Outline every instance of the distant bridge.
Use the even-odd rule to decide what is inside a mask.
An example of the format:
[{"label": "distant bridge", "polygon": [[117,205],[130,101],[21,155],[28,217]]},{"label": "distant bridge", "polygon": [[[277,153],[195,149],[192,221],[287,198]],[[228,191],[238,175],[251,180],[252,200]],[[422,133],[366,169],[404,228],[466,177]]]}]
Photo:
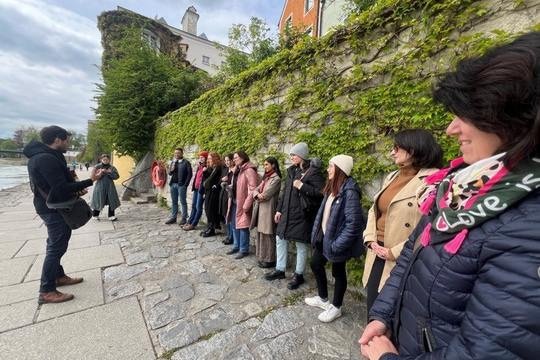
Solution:
[{"label": "distant bridge", "polygon": [[0,149],[0,157],[5,157],[20,158],[24,156],[22,150],[8,150]]}]

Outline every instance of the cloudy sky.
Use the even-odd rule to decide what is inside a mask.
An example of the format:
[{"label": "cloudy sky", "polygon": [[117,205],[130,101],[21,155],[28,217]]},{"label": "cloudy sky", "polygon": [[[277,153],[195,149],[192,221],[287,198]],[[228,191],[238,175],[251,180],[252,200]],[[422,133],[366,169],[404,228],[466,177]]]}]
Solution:
[{"label": "cloudy sky", "polygon": [[251,16],[262,17],[275,33],[284,0],[72,0],[0,0],[0,88],[0,138],[11,137],[15,129],[30,125],[40,128],[47,125],[56,124],[80,132],[86,132],[87,120],[94,118],[92,108],[95,104],[92,99],[95,95],[95,84],[100,82],[99,68],[101,53],[100,34],[96,27],[97,17],[101,12],[115,9],[119,5],[149,17],[164,17],[170,25],[180,28],[180,21],[186,9],[191,5],[195,6],[199,14],[198,31],[206,33],[209,39],[226,44],[228,30],[232,24],[248,24]]}]

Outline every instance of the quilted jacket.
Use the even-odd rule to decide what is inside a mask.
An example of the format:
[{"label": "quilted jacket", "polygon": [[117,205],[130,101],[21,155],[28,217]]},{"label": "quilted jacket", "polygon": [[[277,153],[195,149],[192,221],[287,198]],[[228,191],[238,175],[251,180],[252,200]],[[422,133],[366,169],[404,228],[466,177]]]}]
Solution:
[{"label": "quilted jacket", "polygon": [[443,247],[448,238],[440,234],[433,235],[429,246],[423,248],[416,240],[429,219],[424,217],[409,238],[397,263],[370,312],[370,320],[376,319],[384,322],[392,332],[392,336],[400,355],[385,354],[380,358],[384,360],[397,359],[539,359],[540,349],[540,191],[536,191],[500,215],[471,230],[457,253],[453,255],[446,252]]}]

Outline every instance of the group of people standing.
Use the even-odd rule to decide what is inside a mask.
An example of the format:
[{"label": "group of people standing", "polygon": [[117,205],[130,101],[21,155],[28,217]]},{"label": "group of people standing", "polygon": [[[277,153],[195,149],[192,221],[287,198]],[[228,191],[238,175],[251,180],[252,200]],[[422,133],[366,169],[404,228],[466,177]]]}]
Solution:
[{"label": "group of people standing", "polygon": [[[171,215],[166,224],[176,223],[178,219],[178,197],[182,206],[180,226],[187,231],[193,230],[198,224],[204,207],[207,219],[207,228],[199,233],[203,237],[214,236],[218,228],[224,226],[226,231],[224,244],[233,245],[227,254],[239,260],[250,254],[250,230],[256,228],[255,252],[259,268],[274,268],[264,276],[266,280],[271,281],[287,278],[285,272],[289,250],[289,243],[294,243],[296,248],[296,263],[294,272],[286,287],[292,290],[297,289],[305,282],[304,278],[310,245],[315,253],[310,264],[317,280],[320,298],[323,303],[314,305],[324,309],[326,315],[321,314],[320,321],[331,321],[341,315],[341,306],[347,285],[345,262],[351,258],[362,254],[361,234],[366,224],[361,209],[361,192],[355,180],[350,176],[353,166],[353,158],[346,155],[339,155],[329,160],[328,181],[323,173],[320,159],[310,159],[308,144],[298,142],[289,152],[291,164],[283,179],[278,160],[274,157],[267,157],[263,163],[264,172],[261,177],[247,154],[243,151],[225,155],[222,162],[220,155],[214,152],[200,151],[198,162],[192,174],[191,165],[183,157],[182,149],[175,149],[175,157],[169,168],[172,205]],[[325,264],[332,261],[337,290],[332,303],[328,303]],[[191,215],[187,218],[186,191],[192,177],[192,200]]]}]

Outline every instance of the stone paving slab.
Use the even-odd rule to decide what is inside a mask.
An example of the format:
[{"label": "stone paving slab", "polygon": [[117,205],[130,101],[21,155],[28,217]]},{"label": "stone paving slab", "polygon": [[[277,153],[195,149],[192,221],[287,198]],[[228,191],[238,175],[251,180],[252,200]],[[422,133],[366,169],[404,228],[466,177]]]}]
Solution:
[{"label": "stone paving slab", "polygon": [[9,259],[13,257],[23,246],[25,243],[25,241],[11,241],[13,242],[0,243],[0,259]]},{"label": "stone paving slab", "polygon": [[2,295],[0,298],[0,306],[28,300],[32,299],[36,299],[38,295],[40,282],[38,281],[27,282],[0,288]]},{"label": "stone paving slab", "polygon": [[100,268],[73,274],[69,274],[70,276],[83,277],[84,281],[79,284],[59,288],[60,291],[73,294],[75,296],[74,300],[58,304],[43,304],[40,309],[37,319],[38,322],[68,314],[74,313],[100,305],[104,304],[103,293],[103,288]]},{"label": "stone paving slab", "polygon": [[45,226],[43,226],[35,229],[29,229],[7,230],[0,230],[0,242],[7,242],[28,240],[33,239],[47,239],[47,230]]},{"label": "stone paving slab", "polygon": [[46,321],[4,333],[0,334],[0,348],[4,359],[16,360],[39,359],[53,359],[57,360],[88,359],[112,360],[125,359],[155,359],[153,348],[136,298],[132,297],[77,313]]},{"label": "stone paving slab", "polygon": [[10,207],[9,209],[0,209],[0,223],[16,221],[30,220],[34,220],[38,221],[41,220],[34,210],[20,211],[12,211]]},{"label": "stone paving slab", "polygon": [[35,260],[36,256],[30,256],[30,257],[10,259],[0,261],[0,287],[20,283],[24,278],[30,267]]},{"label": "stone paving slab", "polygon": [[[70,273],[80,271],[110,266],[125,262],[118,244],[112,244],[110,245],[105,245],[78,249],[68,250],[61,260],[65,271]],[[30,281],[40,279],[44,257],[46,255],[39,255],[34,264],[26,276],[25,281]]]},{"label": "stone paving slab", "polygon": [[[100,246],[99,233],[86,233],[84,234],[80,234],[72,235],[70,240],[68,250],[77,249],[82,248]],[[22,257],[32,255],[44,254],[46,249],[46,239],[36,239],[34,240],[28,240],[24,245],[17,253],[15,257]],[[2,248],[2,244],[0,244],[0,249]]]},{"label": "stone paving slab", "polygon": [[[1,306],[0,307],[0,333],[12,329],[18,328],[23,326],[32,324],[34,315],[38,306],[37,301],[35,299],[17,303]],[[3,348],[1,352],[3,354]]]},{"label": "stone paving slab", "polygon": [[8,231],[16,229],[36,229],[40,228],[43,224],[43,222],[41,219],[37,220],[38,219],[32,219],[22,220],[18,219],[20,220],[15,220],[7,222],[0,222],[0,231]]},{"label": "stone paving slab", "polygon": [[72,234],[73,235],[90,233],[105,232],[114,232],[114,226],[112,221],[106,220],[102,220],[98,221],[91,219],[87,224],[80,228],[73,231]]}]

